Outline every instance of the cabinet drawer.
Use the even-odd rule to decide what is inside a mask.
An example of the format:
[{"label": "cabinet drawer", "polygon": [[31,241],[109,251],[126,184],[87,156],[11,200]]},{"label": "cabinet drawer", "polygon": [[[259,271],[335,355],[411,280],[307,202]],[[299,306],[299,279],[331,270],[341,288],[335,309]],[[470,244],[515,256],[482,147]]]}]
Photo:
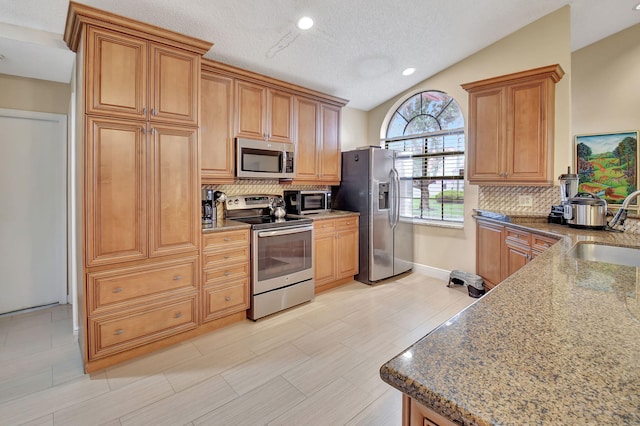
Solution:
[{"label": "cabinet drawer", "polygon": [[205,286],[219,284],[223,284],[232,281],[249,277],[249,263],[243,263],[241,264],[225,266],[213,269],[205,269],[203,272],[203,285]]},{"label": "cabinet drawer", "polygon": [[540,252],[544,251],[550,247],[559,240],[555,238],[534,234],[532,236],[532,248]]},{"label": "cabinet drawer", "polygon": [[165,297],[165,293],[188,289],[189,290],[197,291],[197,257],[187,259],[149,264],[142,266],[123,268],[87,274],[87,288],[89,308],[89,314],[92,315],[108,309],[119,307],[132,303],[143,303],[153,296]]},{"label": "cabinet drawer", "polygon": [[358,217],[353,216],[353,217],[342,218],[340,219],[336,219],[335,222],[336,229],[348,229],[357,227],[358,221]]},{"label": "cabinet drawer", "polygon": [[336,221],[334,220],[324,220],[320,221],[314,222],[314,230],[316,234],[319,234],[331,232],[335,232],[336,228]]},{"label": "cabinet drawer", "polygon": [[225,250],[231,247],[242,245],[249,245],[249,230],[240,230],[238,231],[232,231],[220,232],[203,235],[203,242],[202,246],[204,251],[215,250]]},{"label": "cabinet drawer", "polygon": [[249,308],[249,300],[248,296],[249,290],[249,283],[248,279],[243,279],[225,286],[215,286],[205,290],[204,296],[205,298],[205,310],[203,322],[245,310]]},{"label": "cabinet drawer", "polygon": [[507,227],[505,230],[505,238],[506,242],[510,242],[515,243],[529,247],[531,246],[531,233],[517,229]]},{"label": "cabinet drawer", "polygon": [[249,247],[242,247],[242,248],[210,253],[205,252],[203,255],[203,268],[212,268],[223,267],[227,265],[248,262],[249,258]]},{"label": "cabinet drawer", "polygon": [[88,323],[90,330],[90,347],[89,359],[95,359],[106,356],[171,336],[197,327],[197,317],[196,313],[197,299],[194,295],[189,299],[147,307],[142,311],[128,311],[101,317],[90,317]]}]

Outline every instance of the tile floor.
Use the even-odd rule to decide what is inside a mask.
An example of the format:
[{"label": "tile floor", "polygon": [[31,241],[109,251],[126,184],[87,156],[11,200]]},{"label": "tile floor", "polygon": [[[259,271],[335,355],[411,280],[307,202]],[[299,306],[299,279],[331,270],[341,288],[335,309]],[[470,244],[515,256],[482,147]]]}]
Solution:
[{"label": "tile floor", "polygon": [[254,322],[247,320],[176,345],[89,375],[83,375],[80,353],[72,334],[71,309],[69,305],[0,318],[0,424],[7,425],[303,425],[401,425],[401,394],[379,379],[379,367],[444,321],[473,302],[463,287],[447,288],[443,282],[413,272],[400,278],[371,287],[357,282],[320,294],[312,302]]}]

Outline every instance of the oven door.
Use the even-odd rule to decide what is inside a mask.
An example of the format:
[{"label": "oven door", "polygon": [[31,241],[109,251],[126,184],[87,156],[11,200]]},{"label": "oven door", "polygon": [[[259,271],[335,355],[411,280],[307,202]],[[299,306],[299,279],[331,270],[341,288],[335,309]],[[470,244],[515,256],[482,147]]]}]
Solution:
[{"label": "oven door", "polygon": [[287,227],[270,230],[254,230],[252,245],[252,294],[255,295],[291,285],[313,278],[313,226],[298,226],[294,227]]}]

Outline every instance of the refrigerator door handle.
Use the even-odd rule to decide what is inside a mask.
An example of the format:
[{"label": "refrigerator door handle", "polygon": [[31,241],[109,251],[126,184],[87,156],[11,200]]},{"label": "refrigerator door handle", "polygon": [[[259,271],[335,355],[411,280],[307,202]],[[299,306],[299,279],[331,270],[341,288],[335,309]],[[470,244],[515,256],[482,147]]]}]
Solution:
[{"label": "refrigerator door handle", "polygon": [[391,205],[390,210],[390,223],[392,228],[395,228],[397,226],[399,219],[399,176],[397,171],[394,167],[390,172],[390,189]]},{"label": "refrigerator door handle", "polygon": [[388,206],[388,216],[389,224],[393,229],[395,219],[394,215],[395,211],[395,198],[394,169],[392,168],[389,172],[389,190],[390,206]]},{"label": "refrigerator door handle", "polygon": [[395,184],[396,188],[394,192],[395,192],[395,218],[394,227],[398,225],[400,213],[400,180],[398,171],[394,167],[395,180]]}]

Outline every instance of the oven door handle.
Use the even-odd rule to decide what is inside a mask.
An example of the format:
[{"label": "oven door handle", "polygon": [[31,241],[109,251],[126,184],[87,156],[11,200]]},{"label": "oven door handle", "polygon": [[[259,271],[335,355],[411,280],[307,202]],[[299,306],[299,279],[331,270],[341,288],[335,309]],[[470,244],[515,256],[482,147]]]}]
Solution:
[{"label": "oven door handle", "polygon": [[257,235],[261,238],[266,237],[279,236],[299,233],[303,232],[312,231],[314,226],[303,226],[305,227],[286,228],[288,229],[269,231],[260,231]]}]

